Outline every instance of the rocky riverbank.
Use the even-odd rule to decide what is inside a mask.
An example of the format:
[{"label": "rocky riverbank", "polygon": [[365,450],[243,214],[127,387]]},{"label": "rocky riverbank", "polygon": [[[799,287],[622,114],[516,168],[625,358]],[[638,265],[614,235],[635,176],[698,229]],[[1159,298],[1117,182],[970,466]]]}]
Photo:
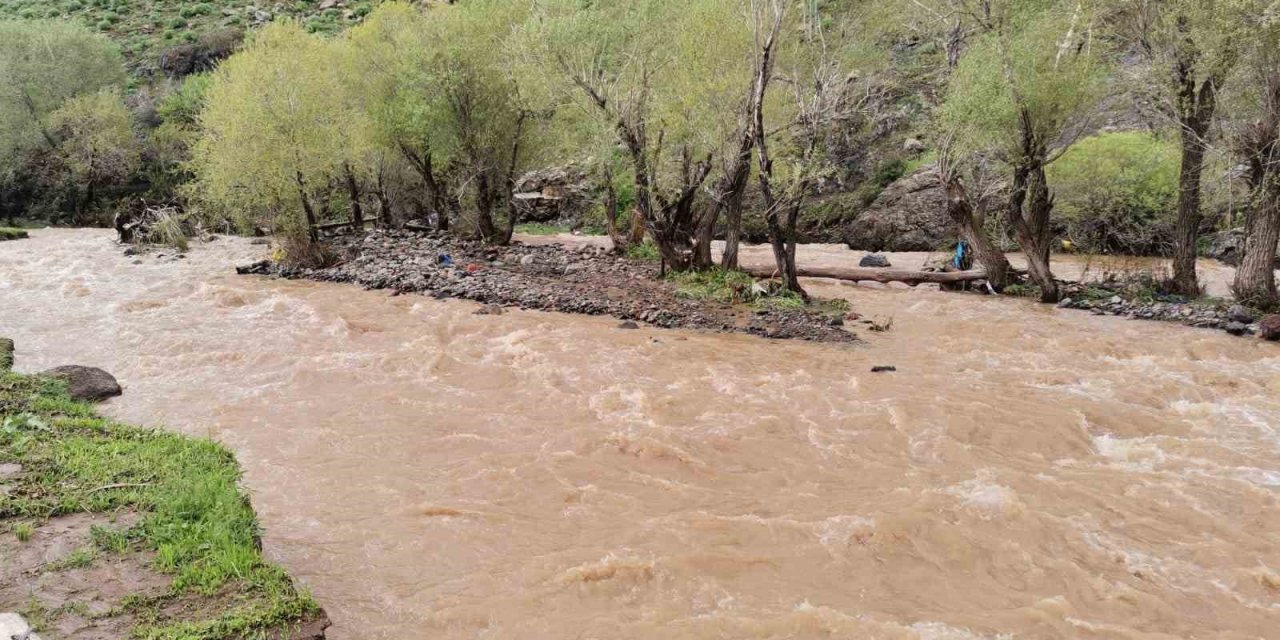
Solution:
[{"label": "rocky riverbank", "polygon": [[1088,311],[1096,315],[1122,316],[1137,319],[1171,322],[1199,328],[1216,329],[1238,336],[1258,336],[1271,341],[1280,340],[1280,315],[1266,315],[1256,310],[1222,300],[1189,300],[1176,297],[1165,297],[1145,295],[1135,296],[1123,283],[1073,284],[1068,287],[1067,296],[1059,302],[1058,307]]},{"label": "rocky riverbank", "polygon": [[855,341],[855,335],[845,327],[846,311],[838,304],[800,306],[796,300],[771,297],[764,283],[742,287],[727,300],[701,298],[660,277],[658,264],[614,255],[596,246],[572,250],[559,245],[492,247],[446,235],[405,231],[374,230],[364,235],[334,239],[332,249],[341,257],[338,264],[329,268],[280,270],[266,261],[238,269],[242,273],[278,274],[286,277],[359,284],[367,288],[471,300],[485,304],[477,313],[502,313],[506,307],[616,317],[629,329],[636,321],[663,328],[684,328],[747,333],[764,337],[838,343]]}]

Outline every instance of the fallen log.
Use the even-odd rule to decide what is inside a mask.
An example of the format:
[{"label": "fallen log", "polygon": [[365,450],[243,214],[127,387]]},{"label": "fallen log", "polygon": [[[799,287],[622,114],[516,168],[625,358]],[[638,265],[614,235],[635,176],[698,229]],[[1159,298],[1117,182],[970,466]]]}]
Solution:
[{"label": "fallen log", "polygon": [[[985,279],[985,272],[981,270],[946,272],[915,271],[889,268],[812,267],[799,269],[798,276],[809,278],[823,278],[843,280],[855,282],[872,281],[881,283],[900,282],[913,286],[925,283],[952,284]],[[755,278],[771,278],[777,273],[776,269],[751,268],[746,271]]]}]

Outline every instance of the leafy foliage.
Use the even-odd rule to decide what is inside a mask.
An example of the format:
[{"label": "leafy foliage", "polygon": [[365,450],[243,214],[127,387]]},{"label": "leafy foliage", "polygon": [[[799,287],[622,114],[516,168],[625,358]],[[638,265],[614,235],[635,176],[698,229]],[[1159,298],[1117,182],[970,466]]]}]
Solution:
[{"label": "leafy foliage", "polygon": [[1067,228],[1067,235],[1078,249],[1090,253],[1125,253],[1139,255],[1165,255],[1171,250],[1175,208],[1178,192],[1178,149],[1175,143],[1144,132],[1121,132],[1104,134],[1084,139],[1065,152],[1047,171],[1059,194],[1057,207]]}]

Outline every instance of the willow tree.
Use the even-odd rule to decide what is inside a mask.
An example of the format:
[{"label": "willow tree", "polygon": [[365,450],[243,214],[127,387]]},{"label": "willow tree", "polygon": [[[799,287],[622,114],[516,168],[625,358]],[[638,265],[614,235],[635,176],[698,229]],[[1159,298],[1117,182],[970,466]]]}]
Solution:
[{"label": "willow tree", "polygon": [[205,93],[205,106],[198,119],[203,133],[193,148],[193,196],[209,210],[231,216],[247,224],[263,217],[272,222],[278,232],[291,242],[292,260],[313,259],[311,242],[317,238],[319,200],[328,196],[329,184],[343,176],[343,161],[350,156],[349,137],[342,134],[345,128],[353,127],[359,115],[348,110],[336,52],[332,43],[309,34],[295,22],[275,22],[257,32],[242,50],[227,60],[213,73]]},{"label": "willow tree", "polygon": [[[525,73],[532,90],[548,91],[564,100],[561,110],[582,110],[594,115],[593,125],[609,132],[628,156],[636,206],[667,267],[677,270],[710,267],[710,241],[721,211],[727,211],[731,226],[735,222],[750,158],[747,108],[751,87],[749,30],[743,19],[746,3],[733,0],[606,0],[585,5],[577,0],[551,0],[539,3],[521,38],[529,69],[552,70],[547,82]],[[716,198],[711,212],[703,191],[719,166],[723,177],[710,190]]]},{"label": "willow tree", "polygon": [[[538,147],[532,140],[539,131],[543,110],[535,107],[522,94],[507,53],[508,38],[526,14],[522,3],[481,0],[458,5],[434,5],[422,11],[406,4],[389,3],[379,6],[360,27],[353,30],[349,39],[353,63],[369,95],[370,112],[380,143],[402,155],[418,171],[440,227],[447,228],[450,213],[458,211],[465,200],[473,206],[477,234],[489,242],[508,243],[517,219],[511,195],[516,177],[528,167]],[[496,223],[497,212],[506,212],[503,225]]]},{"label": "willow tree", "polygon": [[1267,11],[1264,0],[1239,0],[1250,8],[1244,26],[1250,36],[1240,43],[1242,73],[1237,77],[1232,117],[1232,143],[1238,158],[1247,168],[1246,177],[1250,192],[1245,222],[1245,247],[1233,284],[1233,292],[1239,301],[1265,309],[1280,308],[1280,296],[1277,292],[1275,269],[1277,245],[1280,240],[1280,15]]},{"label": "willow tree", "polygon": [[1202,180],[1222,88],[1238,58],[1240,46],[1251,36],[1245,29],[1245,4],[1239,0],[1131,0],[1115,8],[1119,13],[1118,24],[1128,27],[1126,34],[1152,62],[1157,74],[1155,85],[1161,110],[1176,124],[1180,140],[1181,156],[1172,281],[1168,285],[1173,291],[1187,295],[1197,295],[1201,292],[1196,272],[1197,247],[1202,219]]},{"label": "willow tree", "polygon": [[964,153],[989,155],[1001,163],[1009,174],[1008,196],[1004,209],[1006,220],[1027,259],[1030,276],[1040,288],[1042,301],[1055,302],[1060,292],[1050,267],[1051,225],[1054,196],[1046,176],[1046,167],[1062,155],[1087,127],[1087,117],[1105,88],[1105,67],[1093,41],[1091,9],[1082,2],[1059,0],[992,0],[988,5],[986,30],[960,62],[940,114],[944,129],[955,137],[957,148]]},{"label": "willow tree", "polygon": [[868,62],[860,40],[850,34],[852,15],[825,12],[816,4],[800,0],[751,0],[749,17],[757,48],[753,55],[754,80],[750,107],[759,185],[765,209],[763,213],[777,269],[786,289],[808,299],[799,279],[796,259],[798,218],[805,199],[833,171],[835,163],[830,159],[830,142],[838,127],[851,121],[862,111],[867,95],[851,65],[855,62]]},{"label": "willow tree", "polygon": [[58,139],[56,154],[61,164],[66,170],[71,183],[84,189],[76,209],[82,215],[92,206],[101,187],[122,182],[140,166],[140,143],[133,131],[133,119],[119,92],[113,89],[105,89],[95,93],[72,98],[49,116],[50,127]]},{"label": "willow tree", "polygon": [[[55,153],[59,142],[51,120],[52,114],[72,98],[94,94],[104,88],[123,86],[126,77],[119,49],[103,36],[66,22],[19,21],[0,21],[0,205],[13,197],[6,186],[18,182],[18,174],[28,170],[27,164],[30,153]],[[11,216],[18,207],[6,204]]]}]

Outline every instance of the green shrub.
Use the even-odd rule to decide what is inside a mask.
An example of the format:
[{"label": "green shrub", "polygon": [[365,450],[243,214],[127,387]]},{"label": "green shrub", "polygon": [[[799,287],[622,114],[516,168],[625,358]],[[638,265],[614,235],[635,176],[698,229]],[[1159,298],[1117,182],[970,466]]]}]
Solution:
[{"label": "green shrub", "polygon": [[1048,168],[1049,183],[1057,195],[1057,210],[1065,224],[1066,235],[1079,250],[1094,253],[1121,253],[1141,255],[1167,255],[1172,245],[1178,188],[1179,156],[1176,144],[1144,132],[1120,132],[1102,134],[1082,140]]}]

